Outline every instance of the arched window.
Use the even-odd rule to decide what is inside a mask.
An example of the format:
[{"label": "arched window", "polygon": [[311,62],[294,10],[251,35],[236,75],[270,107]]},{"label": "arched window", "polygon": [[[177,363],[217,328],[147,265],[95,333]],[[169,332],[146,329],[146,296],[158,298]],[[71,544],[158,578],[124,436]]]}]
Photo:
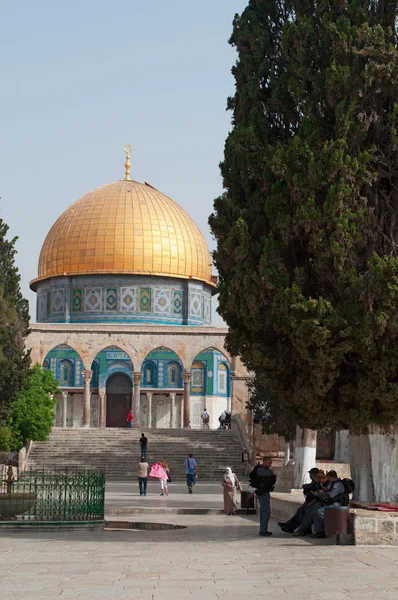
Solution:
[{"label": "arched window", "polygon": [[167,370],[167,378],[168,386],[171,387],[178,387],[179,385],[179,369],[180,371],[178,364],[174,363],[169,363]]},{"label": "arched window", "polygon": [[91,366],[92,376],[90,384],[91,389],[92,388],[98,388],[99,386],[99,366],[98,362],[94,361],[93,362]]},{"label": "arched window", "polygon": [[146,363],[144,366],[144,374],[143,383],[146,387],[147,386],[153,387],[155,384],[155,367],[153,363]]},{"label": "arched window", "polygon": [[71,362],[67,360],[64,360],[60,362],[59,367],[59,375],[58,379],[61,386],[71,386],[72,384],[72,366]]},{"label": "arched window", "polygon": [[228,370],[227,366],[223,363],[221,363],[218,367],[218,393],[221,394],[227,394],[228,392]]},{"label": "arched window", "polygon": [[205,368],[203,362],[195,361],[192,365],[192,372],[191,389],[193,393],[204,393],[205,375]]}]

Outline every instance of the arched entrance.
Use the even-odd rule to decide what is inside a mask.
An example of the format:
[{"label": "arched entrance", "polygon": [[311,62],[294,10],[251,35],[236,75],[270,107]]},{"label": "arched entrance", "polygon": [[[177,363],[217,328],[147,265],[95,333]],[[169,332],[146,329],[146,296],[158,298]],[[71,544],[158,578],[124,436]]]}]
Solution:
[{"label": "arched entrance", "polygon": [[107,380],[106,390],[107,394],[106,427],[127,427],[127,415],[132,405],[132,383],[129,377],[122,373],[116,373]]}]

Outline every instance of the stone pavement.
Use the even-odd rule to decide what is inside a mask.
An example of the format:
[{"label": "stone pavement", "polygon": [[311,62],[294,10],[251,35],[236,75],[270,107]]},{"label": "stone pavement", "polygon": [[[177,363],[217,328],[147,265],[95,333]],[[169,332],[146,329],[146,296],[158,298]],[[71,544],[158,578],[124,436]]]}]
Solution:
[{"label": "stone pavement", "polygon": [[149,509],[148,512],[168,511],[173,509],[184,508],[211,510],[221,510],[223,506],[223,495],[221,483],[204,483],[198,482],[194,489],[194,493],[189,496],[186,484],[182,482],[169,484],[169,496],[160,496],[160,487],[157,480],[148,482],[148,491],[146,497],[139,497],[138,482],[134,479],[130,482],[108,482],[106,486],[105,509],[107,515],[118,513],[129,514],[137,512],[133,509]]},{"label": "stone pavement", "polygon": [[109,516],[113,521],[122,520],[166,523],[185,526],[185,530],[148,530],[57,532],[0,532],[0,600],[240,600],[266,598],[273,600],[314,600],[323,595],[328,600],[398,599],[398,547],[378,547],[332,546],[332,540],[312,540],[308,538],[295,538],[280,531],[275,522],[271,522],[272,538],[258,537],[258,516],[237,515],[233,517],[217,514],[198,515],[166,513],[183,507],[215,510],[223,506],[219,483],[198,485],[193,495],[189,496],[183,484],[172,484],[169,498],[160,498],[157,482],[151,482],[149,495],[145,498],[139,498],[136,482],[107,484],[106,503],[108,514],[127,506],[132,509],[147,506],[147,514]]},{"label": "stone pavement", "polygon": [[315,543],[306,538],[296,539],[278,532],[275,522],[271,527],[276,534],[271,538],[259,538],[256,517],[201,516],[175,515],[171,519],[157,514],[153,519],[186,525],[186,529],[163,531],[133,531],[0,534],[0,600],[101,600],[240,600],[250,598],[268,598],[272,600],[309,600],[323,596],[329,600],[398,599],[398,547],[339,547]]}]

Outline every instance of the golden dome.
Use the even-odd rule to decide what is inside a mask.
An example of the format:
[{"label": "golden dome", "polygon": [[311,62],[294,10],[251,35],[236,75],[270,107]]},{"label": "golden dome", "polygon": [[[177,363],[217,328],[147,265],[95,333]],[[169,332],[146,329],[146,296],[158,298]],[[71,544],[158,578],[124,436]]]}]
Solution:
[{"label": "golden dome", "polygon": [[205,240],[198,227],[185,211],[172,200],[148,184],[141,184],[135,181],[125,180],[109,184],[92,191],[78,200],[61,215],[47,235],[40,254],[37,278],[30,283],[33,290],[38,282],[51,277],[90,274],[147,274],[200,280],[212,285],[210,253]]}]

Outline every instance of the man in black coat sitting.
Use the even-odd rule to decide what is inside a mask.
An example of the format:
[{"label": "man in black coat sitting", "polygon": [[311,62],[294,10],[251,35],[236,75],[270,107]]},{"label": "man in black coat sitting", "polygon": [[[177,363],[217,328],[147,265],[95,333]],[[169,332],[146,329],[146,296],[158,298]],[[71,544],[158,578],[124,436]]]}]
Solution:
[{"label": "man in black coat sitting", "polygon": [[292,533],[299,527],[303,520],[307,506],[311,502],[315,499],[313,492],[319,490],[321,486],[318,481],[317,477],[319,473],[319,469],[315,467],[308,472],[311,479],[311,482],[302,486],[303,491],[305,499],[304,503],[300,506],[296,512],[288,521],[284,522],[278,522],[278,524],[282,530],[287,533]]}]

